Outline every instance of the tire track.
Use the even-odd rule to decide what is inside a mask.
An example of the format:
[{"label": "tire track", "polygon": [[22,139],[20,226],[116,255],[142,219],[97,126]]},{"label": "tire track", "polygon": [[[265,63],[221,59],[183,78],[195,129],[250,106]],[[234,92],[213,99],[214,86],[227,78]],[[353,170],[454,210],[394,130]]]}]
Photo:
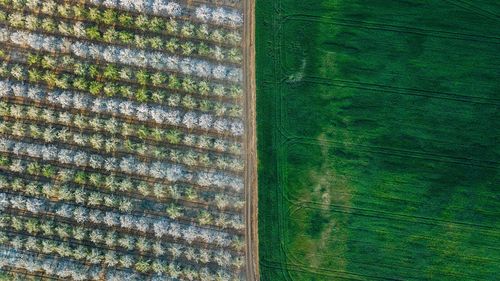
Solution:
[{"label": "tire track", "polygon": [[[476,6],[465,1],[458,0],[452,1],[454,0],[444,0],[447,2],[455,6],[467,11],[472,12],[472,13],[491,20],[495,21],[499,21],[498,15],[495,14]],[[461,3],[462,5],[458,4]]]},{"label": "tire track", "polygon": [[362,28],[375,30],[379,30],[403,33],[436,37],[441,38],[455,39],[459,40],[472,41],[481,43],[500,44],[500,37],[465,33],[440,30],[425,29],[421,28],[398,25],[394,25],[383,23],[370,22],[354,20],[350,20],[338,18],[317,16],[305,14],[291,14],[282,17],[282,22],[289,20],[297,20],[318,22],[328,24],[332,24],[350,27]]},{"label": "tire track", "polygon": [[[441,99],[472,103],[476,103],[495,106],[499,106],[500,104],[500,98],[481,97],[465,95],[440,91],[435,91],[422,89],[402,87],[373,83],[368,83],[359,81],[342,79],[331,79],[314,76],[308,76],[303,79],[303,81],[326,85],[341,86],[359,89],[383,92],[389,92],[403,95],[424,97]],[[415,93],[406,93],[408,92],[417,92]],[[493,103],[498,101],[499,103]]]}]

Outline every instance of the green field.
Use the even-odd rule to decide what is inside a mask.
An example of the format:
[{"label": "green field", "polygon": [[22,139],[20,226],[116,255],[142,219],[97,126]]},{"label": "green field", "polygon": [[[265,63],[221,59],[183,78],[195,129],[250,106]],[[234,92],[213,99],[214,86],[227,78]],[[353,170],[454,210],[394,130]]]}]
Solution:
[{"label": "green field", "polygon": [[327,0],[319,1],[279,0],[268,1],[257,0],[256,19],[258,147],[259,155],[259,236],[261,281],[397,280],[498,280],[500,272],[500,3],[496,0],[370,0]]}]

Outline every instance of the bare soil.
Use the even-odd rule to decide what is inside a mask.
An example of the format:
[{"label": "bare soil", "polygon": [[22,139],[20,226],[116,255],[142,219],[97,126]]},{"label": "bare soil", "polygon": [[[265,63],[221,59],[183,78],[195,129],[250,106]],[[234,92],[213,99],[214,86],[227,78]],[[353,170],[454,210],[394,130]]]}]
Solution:
[{"label": "bare soil", "polygon": [[246,232],[246,260],[247,264],[246,271],[247,280],[252,281],[260,280],[259,271],[258,232],[258,205],[257,164],[256,135],[256,98],[255,75],[255,47],[254,12],[255,4],[254,0],[245,0],[243,9],[244,17],[244,25],[243,38],[244,44],[243,48],[244,56],[243,73],[244,77],[245,99],[246,132],[245,139],[246,165],[245,178],[245,192],[246,206],[245,210]]}]

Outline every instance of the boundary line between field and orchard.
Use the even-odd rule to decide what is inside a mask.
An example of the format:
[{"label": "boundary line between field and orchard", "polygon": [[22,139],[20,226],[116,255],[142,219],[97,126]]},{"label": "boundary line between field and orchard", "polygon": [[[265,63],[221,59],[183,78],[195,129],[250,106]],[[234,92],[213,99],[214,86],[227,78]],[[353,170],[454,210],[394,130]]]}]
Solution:
[{"label": "boundary line between field and orchard", "polygon": [[245,184],[245,196],[246,206],[245,211],[246,233],[246,278],[250,281],[260,281],[259,271],[258,230],[258,222],[257,218],[258,210],[257,152],[256,149],[256,99],[255,64],[255,0],[245,0],[243,10],[244,17],[243,40],[243,70],[245,95],[244,108],[246,120],[245,125],[246,129],[245,142],[244,144],[246,157]]}]

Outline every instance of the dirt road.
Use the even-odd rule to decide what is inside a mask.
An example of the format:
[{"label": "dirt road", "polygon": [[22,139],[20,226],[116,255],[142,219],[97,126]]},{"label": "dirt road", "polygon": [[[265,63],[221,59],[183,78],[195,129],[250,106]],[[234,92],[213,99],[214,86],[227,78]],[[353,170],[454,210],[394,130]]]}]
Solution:
[{"label": "dirt road", "polygon": [[256,98],[255,75],[255,39],[254,16],[255,4],[254,0],[243,0],[244,4],[243,11],[245,24],[243,34],[243,39],[244,45],[243,49],[244,55],[243,72],[244,76],[245,98],[246,133],[245,140],[246,163],[245,182],[245,195],[246,205],[245,212],[246,232],[245,236],[246,240],[246,275],[248,281],[255,281],[260,280],[259,271],[258,236],[258,206],[257,163],[256,136]]}]

